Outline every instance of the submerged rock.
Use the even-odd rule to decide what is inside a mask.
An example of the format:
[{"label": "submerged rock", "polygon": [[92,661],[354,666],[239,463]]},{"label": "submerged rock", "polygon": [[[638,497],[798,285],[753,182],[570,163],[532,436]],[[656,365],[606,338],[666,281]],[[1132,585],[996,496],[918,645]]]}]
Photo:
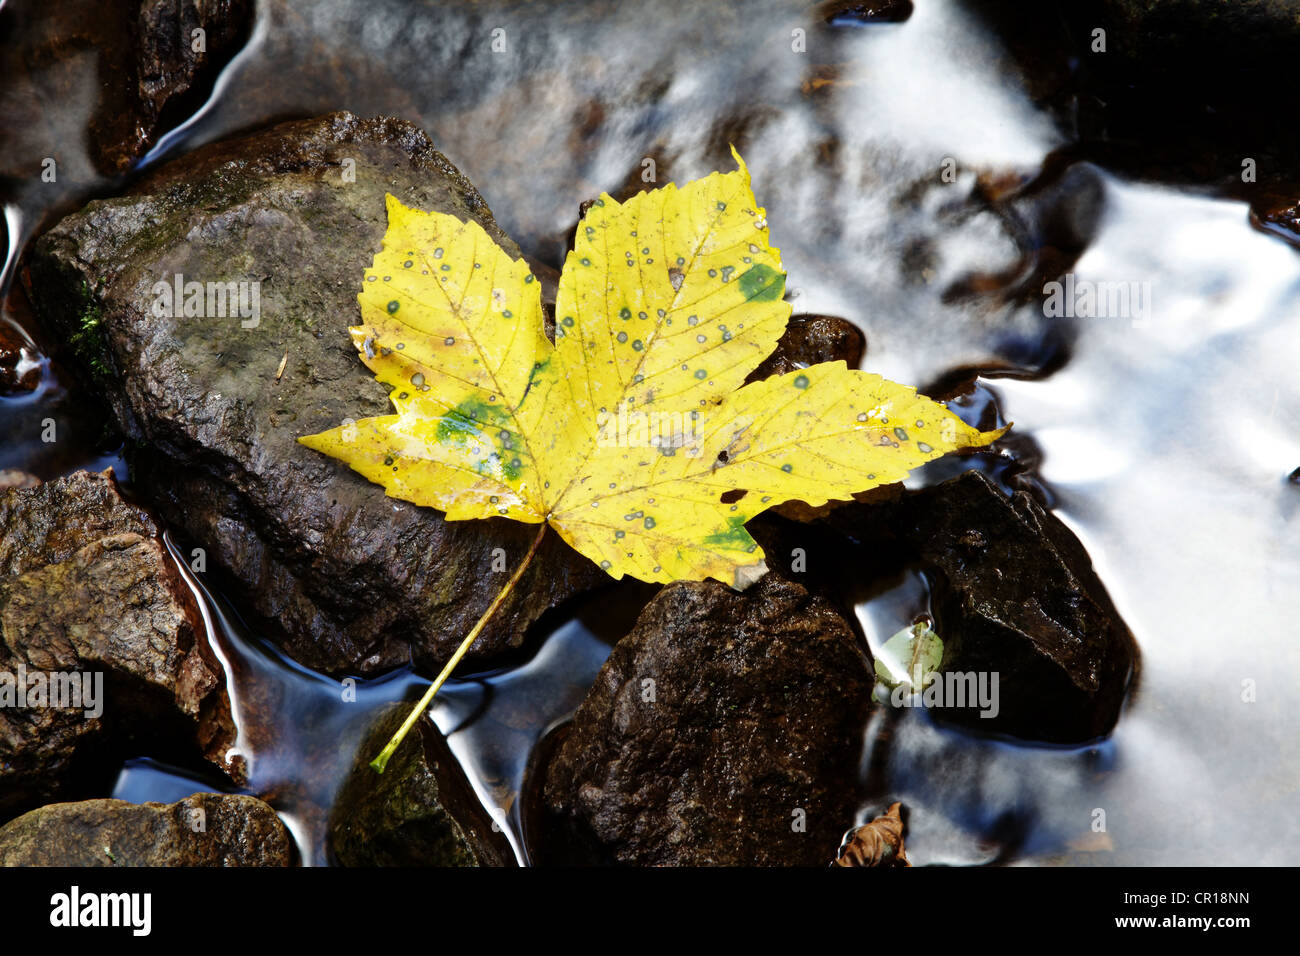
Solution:
[{"label": "submerged rock", "polygon": [[146,512],[122,500],[110,471],[98,475],[82,472],[48,483],[0,492],[0,714],[0,817],[89,786],[95,776],[113,772],[132,739],[147,738],[151,750],[199,751],[237,777],[241,768],[228,766],[225,754],[235,735],[221,665],[209,647],[193,599],[165,553],[155,525]]},{"label": "submerged rock", "polygon": [[897,549],[902,558],[916,560],[931,582],[935,629],[945,646],[940,673],[998,674],[997,716],[981,717],[980,707],[938,708],[934,716],[985,731],[998,731],[1029,740],[1079,744],[1112,731],[1138,664],[1136,643],[1094,571],[1086,551],[1068,528],[1022,491],[1009,498],[980,473],[972,472],[883,504],[839,509],[833,519],[873,551]]},{"label": "submerged rock", "polygon": [[826,865],[857,807],[858,762],[873,683],[869,664],[848,624],[828,603],[771,573],[743,594],[713,582],[669,584],[646,608],[633,631],[618,643],[545,769],[544,799],[566,846],[547,851],[568,862],[573,856],[629,864],[688,865]]},{"label": "submerged rock", "polygon": [[390,707],[359,748],[354,768],[333,804],[330,822],[331,847],[336,858],[343,866],[506,866],[515,862],[508,843],[474,798],[443,738],[428,720],[420,720],[390,760],[382,776],[374,771],[368,763],[384,746],[408,714],[408,705]]},{"label": "submerged rock", "polygon": [[17,328],[4,319],[0,317],[0,395],[32,391],[39,382],[39,367],[28,359],[35,352],[24,339]]},{"label": "submerged rock", "polygon": [[248,866],[283,867],[293,864],[293,846],[288,832],[272,808],[253,796],[199,793],[169,805],[157,803],[133,804],[111,798],[54,804],[31,811],[0,828],[0,866],[55,866],[78,867],[140,866]]},{"label": "submerged rock", "polygon": [[84,141],[96,170],[110,175],[124,172],[156,143],[160,135],[200,106],[214,80],[248,35],[254,16],[253,0],[62,0],[58,3],[32,4],[6,11],[6,38],[0,45],[0,70],[12,92],[0,98],[0,126],[8,135],[0,156],[0,172],[19,178],[41,176],[43,158],[55,158],[59,177],[85,178],[91,170],[79,168],[69,146]]},{"label": "submerged rock", "polygon": [[[411,125],[392,119],[363,120],[340,113],[280,126],[245,139],[206,146],[154,172],[125,197],[97,201],[57,225],[36,243],[30,267],[33,298],[48,323],[79,345],[83,363],[93,370],[132,446],[132,476],[167,520],[237,580],[265,631],[301,663],[327,672],[371,673],[409,662],[435,669],[447,659],[523,555],[535,530],[511,521],[445,522],[439,512],[396,501],[344,465],[296,443],[297,437],[391,410],[385,391],[358,359],[346,328],[359,320],[356,292],[386,229],[385,194],[391,192],[408,205],[477,220],[512,256],[518,254],[470,183]],[[553,535],[532,566],[481,636],[472,655],[480,660],[522,642],[526,628],[543,611],[604,577]],[[211,290],[223,283],[244,294],[244,313],[215,299],[187,318],[179,300],[166,309],[154,284],[173,285],[177,276]]]}]

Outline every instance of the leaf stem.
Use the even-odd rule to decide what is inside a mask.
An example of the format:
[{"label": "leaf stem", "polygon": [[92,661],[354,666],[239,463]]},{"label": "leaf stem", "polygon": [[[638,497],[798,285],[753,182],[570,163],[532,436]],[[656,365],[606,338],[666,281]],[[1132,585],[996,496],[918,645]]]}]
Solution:
[{"label": "leaf stem", "polygon": [[501,589],[420,700],[411,711],[401,726],[376,758],[369,763],[377,773],[383,773],[388,762],[416,722],[428,708],[440,688],[471,647],[487,623],[516,585],[536,554],[548,524],[543,522],[527,553],[511,577]]}]

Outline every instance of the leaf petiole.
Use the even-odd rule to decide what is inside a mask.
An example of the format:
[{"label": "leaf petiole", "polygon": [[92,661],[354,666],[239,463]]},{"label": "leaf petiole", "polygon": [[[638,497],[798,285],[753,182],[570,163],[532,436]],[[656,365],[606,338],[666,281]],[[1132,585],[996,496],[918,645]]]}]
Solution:
[{"label": "leaf petiole", "polygon": [[409,714],[401,726],[370,765],[375,771],[382,774],[388,762],[416,722],[427,710],[440,688],[471,647],[487,623],[516,585],[536,554],[548,524],[543,522],[527,553],[511,577],[498,593],[422,697]]}]

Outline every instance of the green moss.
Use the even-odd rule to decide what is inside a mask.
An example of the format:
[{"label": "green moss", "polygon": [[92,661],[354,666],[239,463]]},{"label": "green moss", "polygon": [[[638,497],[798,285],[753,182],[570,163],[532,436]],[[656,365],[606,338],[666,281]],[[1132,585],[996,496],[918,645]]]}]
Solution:
[{"label": "green moss", "polygon": [[87,284],[83,283],[80,291],[81,305],[77,315],[76,327],[69,339],[69,344],[79,359],[96,379],[112,378],[112,370],[107,361],[107,343],[103,328],[103,312],[102,307]]}]

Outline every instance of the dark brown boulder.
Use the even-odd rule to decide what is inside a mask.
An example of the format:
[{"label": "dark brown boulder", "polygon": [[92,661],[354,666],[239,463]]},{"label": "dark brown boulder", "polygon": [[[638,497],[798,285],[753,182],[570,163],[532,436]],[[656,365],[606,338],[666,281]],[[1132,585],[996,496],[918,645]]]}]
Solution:
[{"label": "dark brown boulder", "polygon": [[[0,148],[0,173],[18,178],[38,178],[45,158],[56,159],[58,180],[86,180],[93,172],[83,164],[88,158],[96,171],[110,176],[124,172],[158,142],[159,137],[201,106],[217,76],[249,35],[254,15],[253,0],[62,0],[58,3],[23,4],[4,11],[7,19],[0,43],[0,72],[10,92],[0,97],[0,130],[7,134]],[[83,141],[90,156],[79,153]]]},{"label": "dark brown boulder", "polygon": [[191,594],[171,563],[149,514],[121,499],[110,471],[100,475],[81,472],[56,481],[0,493],[0,698],[0,817],[72,792],[97,771],[111,772],[132,739],[147,738],[155,748],[199,751],[237,777],[241,767],[227,765],[226,753],[235,735],[221,665],[209,646]]},{"label": "dark brown boulder", "polygon": [[[264,629],[301,663],[327,672],[372,673],[409,662],[434,671],[450,656],[525,551],[535,530],[510,521],[445,522],[439,512],[396,501],[348,468],[297,443],[297,437],[391,410],[386,391],[359,361],[346,329],[359,320],[355,294],[386,229],[385,194],[390,192],[409,205],[477,220],[509,253],[518,254],[472,186],[415,127],[393,119],[362,120],[340,112],[202,148],[146,177],[128,196],[97,201],[61,222],[36,243],[30,267],[35,304],[48,323],[76,343],[133,446],[132,476],[168,522],[235,578]],[[522,642],[527,626],[545,610],[602,578],[600,571],[553,536],[481,637],[473,655],[481,660]],[[249,317],[218,309],[211,317],[156,315],[154,285],[177,276],[203,283],[246,283]],[[253,288],[259,289],[259,315],[251,316]]]},{"label": "dark brown boulder", "polygon": [[858,763],[873,681],[867,659],[848,624],[829,604],[771,573],[743,594],[713,582],[669,584],[646,608],[633,631],[618,643],[545,770],[545,804],[562,834],[550,855],[635,864],[676,865],[826,865],[853,819],[858,797]]},{"label": "dark brown boulder", "polygon": [[1198,69],[1222,69],[1225,63],[1240,66],[1249,64],[1253,49],[1281,53],[1300,36],[1300,3],[1295,0],[1068,0],[1062,5],[1065,19],[1108,31],[1107,52],[1117,52],[1130,59],[1156,58],[1156,63],[1147,69],[1174,68],[1190,73]]},{"label": "dark brown boulder", "polygon": [[937,718],[1035,741],[1082,743],[1112,731],[1138,664],[1137,645],[1093,569],[1085,549],[1067,527],[1024,492],[1007,497],[982,474],[972,471],[942,483],[879,505],[858,505],[837,510],[833,520],[873,552],[895,552],[915,562],[931,581],[935,629],[945,646],[940,672],[999,674],[997,716],[982,718],[978,707],[936,709]]}]

